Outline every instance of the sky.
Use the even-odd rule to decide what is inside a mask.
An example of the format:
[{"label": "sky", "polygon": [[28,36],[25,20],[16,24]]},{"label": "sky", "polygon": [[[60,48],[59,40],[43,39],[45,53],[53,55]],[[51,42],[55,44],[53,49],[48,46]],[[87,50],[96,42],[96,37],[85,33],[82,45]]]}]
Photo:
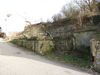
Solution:
[{"label": "sky", "polygon": [[[32,23],[36,23],[41,21],[45,21],[50,18],[55,14],[59,13],[62,7],[66,4],[72,1],[70,0],[0,0],[0,26],[1,26],[3,31],[6,32],[11,32],[22,31],[24,29],[25,23],[25,19],[32,22]],[[11,14],[11,16],[9,17],[6,16],[7,14]]]}]

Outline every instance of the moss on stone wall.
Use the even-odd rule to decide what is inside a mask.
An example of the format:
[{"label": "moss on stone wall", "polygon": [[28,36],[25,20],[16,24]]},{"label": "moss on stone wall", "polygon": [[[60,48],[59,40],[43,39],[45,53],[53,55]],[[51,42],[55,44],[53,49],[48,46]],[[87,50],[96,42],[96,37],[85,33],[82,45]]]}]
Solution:
[{"label": "moss on stone wall", "polygon": [[13,43],[18,45],[19,46],[25,47],[26,48],[30,50],[34,50],[33,51],[42,55],[48,54],[49,53],[54,50],[54,46],[55,48],[53,41],[51,40],[33,40],[29,41],[31,40],[19,39],[15,39],[11,41]]}]

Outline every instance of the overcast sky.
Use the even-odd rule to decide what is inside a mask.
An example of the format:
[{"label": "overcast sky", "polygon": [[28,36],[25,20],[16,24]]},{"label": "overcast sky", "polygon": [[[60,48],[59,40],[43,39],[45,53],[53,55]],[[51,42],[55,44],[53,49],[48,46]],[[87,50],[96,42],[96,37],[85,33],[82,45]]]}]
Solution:
[{"label": "overcast sky", "polygon": [[[2,27],[3,31],[9,32],[12,31],[19,31],[23,30],[25,24],[24,20],[25,22],[25,18],[33,23],[40,22],[40,20],[43,20],[44,21],[48,19],[54,15],[54,14],[59,13],[62,7],[66,4],[70,2],[72,0],[0,0],[0,26]],[[12,16],[8,18],[7,17],[6,15],[8,14],[12,14]]]}]

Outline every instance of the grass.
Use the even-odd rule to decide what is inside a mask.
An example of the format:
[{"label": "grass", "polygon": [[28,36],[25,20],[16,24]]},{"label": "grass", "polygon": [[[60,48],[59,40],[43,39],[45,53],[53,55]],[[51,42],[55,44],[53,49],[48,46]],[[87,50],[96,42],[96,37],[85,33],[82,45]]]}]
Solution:
[{"label": "grass", "polygon": [[90,60],[86,57],[81,58],[71,55],[65,54],[67,55],[64,55],[62,56],[65,62],[70,63],[76,66],[78,66],[84,68],[89,68],[91,64],[90,65]]},{"label": "grass", "polygon": [[51,53],[51,54],[46,55],[46,58],[56,60],[64,63],[71,64],[72,65],[80,68],[84,68],[89,69],[92,64],[89,56],[83,55],[85,56],[79,57],[72,54],[66,54],[68,53],[61,55],[56,55],[55,53]]}]

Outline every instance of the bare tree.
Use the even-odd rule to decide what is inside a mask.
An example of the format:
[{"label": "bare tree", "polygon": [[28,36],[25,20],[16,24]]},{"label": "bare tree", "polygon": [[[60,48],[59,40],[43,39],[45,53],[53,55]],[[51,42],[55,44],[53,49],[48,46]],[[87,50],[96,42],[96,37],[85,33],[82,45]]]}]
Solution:
[{"label": "bare tree", "polygon": [[81,1],[77,0],[74,0],[74,1],[80,8],[82,10],[86,11],[87,10],[91,12],[93,12],[96,7],[96,0],[79,0]]},{"label": "bare tree", "polygon": [[58,21],[62,19],[62,15],[60,13],[58,14],[57,14],[53,16],[52,17],[52,18],[54,22]]},{"label": "bare tree", "polygon": [[62,12],[66,19],[67,18],[75,18],[79,13],[78,9],[70,4],[67,5],[62,8]]}]

